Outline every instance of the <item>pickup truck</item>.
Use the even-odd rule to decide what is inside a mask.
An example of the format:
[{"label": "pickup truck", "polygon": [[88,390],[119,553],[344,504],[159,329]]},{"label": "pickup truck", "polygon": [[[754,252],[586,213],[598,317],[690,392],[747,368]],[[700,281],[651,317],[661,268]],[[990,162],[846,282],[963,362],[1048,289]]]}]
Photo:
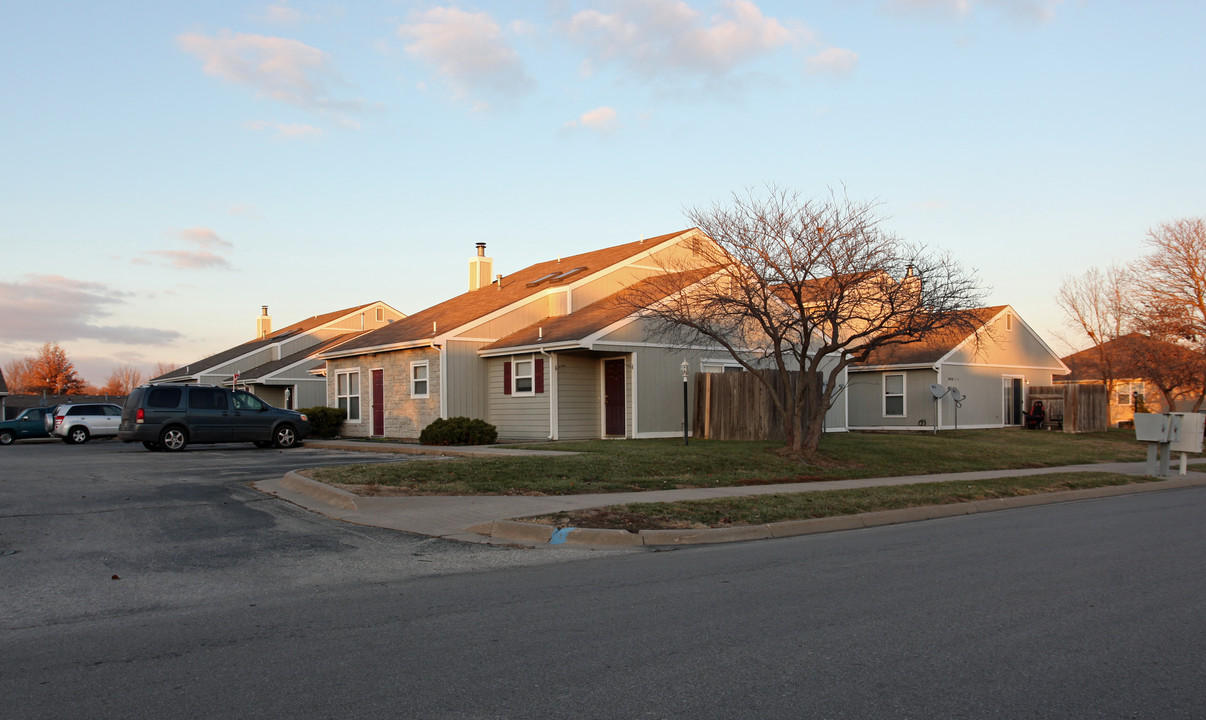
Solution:
[{"label": "pickup truck", "polygon": [[51,437],[44,424],[44,417],[53,408],[43,407],[26,409],[13,420],[0,422],[0,446],[10,445],[17,440],[36,438],[46,438]]}]

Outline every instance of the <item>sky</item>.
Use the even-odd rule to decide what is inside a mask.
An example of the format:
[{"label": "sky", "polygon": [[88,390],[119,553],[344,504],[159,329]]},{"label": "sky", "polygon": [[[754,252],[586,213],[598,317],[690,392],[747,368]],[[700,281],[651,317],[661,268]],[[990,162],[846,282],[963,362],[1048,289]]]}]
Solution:
[{"label": "sky", "polygon": [[1206,43],[1206,2],[1170,0],[615,0],[442,3],[399,0],[175,3],[154,1],[60,2],[7,3],[0,26],[0,251],[0,364],[34,354],[45,342],[59,342],[87,381],[102,385],[115,365],[186,364],[253,338],[260,307],[267,304],[276,329],[314,315],[380,300],[408,314],[464,292],[475,242],[486,242],[497,272],[687,228],[686,212],[770,184],[818,197],[843,188],[852,199],[879,202],[886,230],[950,255],[980,275],[989,305],[1008,304],[1059,353],[1080,347],[1053,300],[1062,278],[1142,256],[1145,232],[1162,222],[1206,213]]}]

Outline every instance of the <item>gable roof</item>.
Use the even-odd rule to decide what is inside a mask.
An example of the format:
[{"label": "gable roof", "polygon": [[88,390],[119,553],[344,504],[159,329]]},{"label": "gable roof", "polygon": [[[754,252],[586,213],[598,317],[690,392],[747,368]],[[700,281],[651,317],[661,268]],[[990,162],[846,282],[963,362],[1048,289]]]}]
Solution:
[{"label": "gable roof", "polygon": [[657,301],[677,290],[691,286],[719,268],[701,268],[659,276],[656,282],[646,279],[566,315],[547,318],[480,348],[479,353],[484,356],[503,354],[517,350],[568,344],[576,346],[596,334],[625,319],[635,315],[633,299],[638,299],[643,302]]},{"label": "gable roof", "polygon": [[970,311],[976,329],[970,332],[963,328],[952,326],[940,331],[929,333],[914,343],[891,345],[877,348],[871,352],[866,361],[850,368],[853,369],[870,366],[913,365],[936,364],[967,341],[1009,307],[1007,304],[974,309]]},{"label": "gable roof", "polygon": [[[1134,332],[1103,343],[1101,347],[1109,357],[1114,368],[1115,379],[1142,377],[1145,373],[1136,366],[1145,355],[1150,355],[1153,348],[1158,348],[1162,357],[1170,361],[1189,350],[1173,343],[1145,336],[1140,333]],[[1063,379],[1070,381],[1094,380],[1099,381],[1103,380],[1099,350],[1092,346],[1062,358],[1063,363],[1069,368],[1070,374]]]},{"label": "gable roof", "polygon": [[249,341],[163,374],[150,380],[154,382],[192,376],[206,371],[248,354],[295,336],[312,330],[373,305],[376,301],[358,306],[314,316],[272,332],[264,337]]},{"label": "gable roof", "polygon": [[449,334],[541,293],[564,282],[580,282],[606,269],[651,250],[668,241],[692,231],[684,230],[672,233],[532,265],[509,275],[504,275],[500,281],[459,295],[418,312],[392,324],[367,333],[337,348],[323,353],[321,357],[328,358],[385,350],[430,341],[441,335]]},{"label": "gable roof", "polygon": [[[300,364],[320,352],[340,345],[368,331],[356,331],[340,335],[277,360],[273,361],[239,372],[239,383],[248,383],[262,381],[274,374],[291,366]],[[308,373],[314,367],[314,363],[308,363],[304,372]],[[321,361],[318,365],[325,366]]]}]

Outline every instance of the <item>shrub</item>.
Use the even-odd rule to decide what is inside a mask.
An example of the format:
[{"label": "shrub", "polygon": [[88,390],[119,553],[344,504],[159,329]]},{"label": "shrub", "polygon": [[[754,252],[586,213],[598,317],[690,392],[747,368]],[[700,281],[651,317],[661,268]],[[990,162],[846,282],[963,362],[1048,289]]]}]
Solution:
[{"label": "shrub", "polygon": [[489,444],[495,442],[498,436],[497,429],[492,425],[480,419],[472,419],[464,416],[445,419],[441,418],[434,421],[422,430],[420,437],[420,443],[427,445],[474,445]]},{"label": "shrub", "polygon": [[345,409],[322,406],[300,409],[299,411],[307,416],[311,425],[311,437],[330,438],[337,436],[341,423],[347,418]]}]

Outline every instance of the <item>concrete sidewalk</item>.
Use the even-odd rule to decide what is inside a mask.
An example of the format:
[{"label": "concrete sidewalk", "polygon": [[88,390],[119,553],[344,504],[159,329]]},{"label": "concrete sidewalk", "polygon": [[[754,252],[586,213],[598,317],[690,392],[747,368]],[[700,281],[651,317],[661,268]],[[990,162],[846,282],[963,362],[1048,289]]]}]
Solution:
[{"label": "concrete sidewalk", "polygon": [[[1074,500],[1206,485],[1206,473],[1194,471],[1159,482],[1030,495],[1010,498],[754,526],[698,530],[646,530],[638,534],[620,530],[555,529],[550,526],[515,522],[509,520],[549,513],[639,502],[658,502],[869,487],[1037,475],[1064,472],[1106,472],[1146,476],[1146,462],[1089,464],[1060,467],[922,475],[770,485],[556,496],[450,496],[360,497],[292,472],[282,478],[254,483],[256,488],[318,513],[349,522],[462,541],[535,545],[624,546],[669,545],[736,541],[840,530]],[[497,447],[450,448],[357,441],[307,441],[308,447],[445,456],[522,455],[557,455],[557,451],[520,450]]]}]

